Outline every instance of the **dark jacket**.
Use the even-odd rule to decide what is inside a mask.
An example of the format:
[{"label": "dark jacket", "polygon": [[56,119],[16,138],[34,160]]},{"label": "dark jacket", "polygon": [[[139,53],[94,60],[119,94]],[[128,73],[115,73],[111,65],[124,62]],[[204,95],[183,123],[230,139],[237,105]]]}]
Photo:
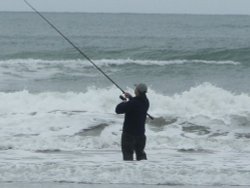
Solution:
[{"label": "dark jacket", "polygon": [[145,124],[147,113],[147,111],[149,107],[149,102],[145,94],[141,96],[133,97],[127,102],[123,102],[117,105],[116,109],[116,113],[119,114],[124,114],[125,112],[125,118],[123,126],[123,132],[126,133],[137,136],[141,136],[145,135]]}]

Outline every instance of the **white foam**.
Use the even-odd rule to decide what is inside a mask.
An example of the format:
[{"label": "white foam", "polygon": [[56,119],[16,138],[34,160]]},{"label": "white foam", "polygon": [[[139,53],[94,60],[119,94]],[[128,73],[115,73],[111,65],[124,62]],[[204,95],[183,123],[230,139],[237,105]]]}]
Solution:
[{"label": "white foam", "polygon": [[[250,98],[248,94],[237,95],[208,83],[204,83],[180,94],[169,96],[149,89],[148,96],[151,102],[150,114],[161,118],[167,122],[148,122],[147,127],[147,145],[146,150],[150,161],[121,163],[120,138],[123,119],[123,115],[116,115],[113,110],[120,101],[118,88],[99,88],[91,87],[84,93],[69,92],[65,93],[52,92],[42,93],[32,93],[25,91],[10,93],[0,93],[0,154],[1,162],[0,171],[4,173],[0,177],[0,181],[52,182],[59,181],[90,183],[168,184],[201,185],[250,185],[249,178],[249,154],[250,150],[249,139],[244,137],[237,138],[236,134],[250,133],[250,108]],[[204,129],[209,132],[202,134],[198,133]],[[93,129],[93,134],[85,131]],[[187,131],[191,127],[191,131]]]},{"label": "white foam", "polygon": [[[179,64],[189,64],[193,63],[200,64],[205,64],[224,65],[239,65],[242,63],[229,60],[220,61],[210,60],[201,60],[197,59],[193,60],[180,59],[172,60],[145,60],[131,59],[127,58],[129,59],[106,59],[92,60],[99,66],[121,65],[129,64],[148,65],[157,65],[159,66]],[[51,67],[54,67],[58,65],[60,66],[64,66],[65,68],[80,67],[88,67],[93,66],[86,60],[79,59],[57,60],[52,60],[36,59],[32,59],[28,58],[30,59],[16,59],[2,60],[0,61],[0,65],[6,68],[10,66],[11,65],[20,66],[24,66],[24,65],[30,70],[32,70],[42,68],[49,65],[54,65]]]},{"label": "white foam", "polygon": [[[174,116],[189,118],[194,116],[201,115],[208,116],[212,118],[218,118],[229,115],[234,114],[238,115],[242,114],[243,115],[249,112],[250,100],[250,96],[244,93],[237,95],[208,83],[204,83],[180,94],[176,94],[172,96],[167,96],[162,93],[157,93],[156,91],[149,89],[148,95],[150,99],[151,103],[150,111],[154,114],[166,116],[169,115],[176,115]],[[30,93],[26,90],[18,92],[8,93],[0,92],[0,113],[16,113],[47,112],[55,110],[66,110],[68,111],[79,110],[91,112],[103,112],[114,113],[114,106],[120,101],[119,98],[120,92],[116,87],[103,88],[89,87],[85,93],[78,93],[70,92],[62,93],[58,92]],[[132,89],[128,88],[129,92],[133,93]]]},{"label": "white foam", "polygon": [[[84,93],[77,93],[71,92],[63,93],[53,92],[32,94],[27,91],[23,91],[12,93],[0,93],[0,114],[1,122],[0,132],[2,143],[5,143],[4,147],[12,146],[18,148],[24,148],[33,150],[40,149],[58,149],[67,150],[83,148],[119,148],[119,137],[123,119],[123,115],[116,115],[114,112],[115,106],[121,101],[118,97],[120,93],[116,88],[99,88],[91,87]],[[166,147],[181,148],[205,149],[242,150],[250,151],[250,146],[246,145],[239,146],[242,139],[236,139],[235,134],[250,132],[250,126],[247,125],[250,121],[250,97],[246,94],[237,95],[230,92],[214,86],[208,83],[204,83],[185,92],[171,96],[167,96],[149,89],[148,96],[151,102],[150,114],[156,117],[162,117],[167,121],[173,122],[168,126],[166,122],[162,124],[149,123],[148,132],[150,143],[149,147],[157,149]],[[104,130],[99,137],[89,137],[82,141],[80,137],[74,136],[83,129],[96,126],[103,123],[109,124]],[[192,125],[207,127],[208,133],[203,135],[195,132],[189,132],[183,131],[183,127],[188,127]],[[20,134],[28,135],[27,138],[20,136],[12,137]],[[213,137],[214,134],[222,135],[223,136]],[[174,122],[170,119],[178,119]],[[133,89],[127,89],[131,92]],[[6,143],[6,137],[9,137]],[[244,134],[242,138],[244,141]]]},{"label": "white foam", "polygon": [[121,162],[120,155],[117,151],[105,151],[88,151],[57,154],[45,154],[25,152],[9,152],[9,156],[0,167],[0,171],[4,172],[0,177],[0,182],[59,182],[101,184],[133,184],[166,185],[212,185],[250,185],[247,162],[248,158],[246,155],[238,155],[234,153],[198,154],[184,154],[167,150],[164,152],[148,152],[150,158],[148,161],[134,162]]},{"label": "white foam", "polygon": [[152,103],[151,108],[155,113],[164,115],[165,114],[176,115],[182,117],[190,118],[194,116],[201,115],[208,116],[215,119],[216,118],[226,117],[227,115],[236,114],[238,115],[247,113],[249,112],[250,98],[248,94],[243,94],[237,95],[218,87],[214,86],[209,83],[205,83],[195,87],[189,88],[191,89],[180,94],[176,94],[173,96],[165,96],[160,94],[153,91],[150,92],[151,100],[155,100]]}]

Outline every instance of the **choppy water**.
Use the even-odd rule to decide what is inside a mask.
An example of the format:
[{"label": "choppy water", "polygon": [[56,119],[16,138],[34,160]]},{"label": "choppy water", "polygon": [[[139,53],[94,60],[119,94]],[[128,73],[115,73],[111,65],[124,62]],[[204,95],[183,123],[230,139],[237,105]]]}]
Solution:
[{"label": "choppy water", "polygon": [[114,108],[119,102],[120,91],[116,88],[85,60],[36,15],[32,13],[0,13],[0,156],[0,181],[5,182],[46,182],[121,183],[187,185],[250,185],[249,177],[250,173],[250,107],[249,85],[250,75],[250,34],[250,16],[139,15],[131,14],[65,14],[46,13],[45,15],[88,55],[99,66],[124,89],[133,92],[133,83],[144,82],[149,85],[148,97],[151,103],[150,114],[156,117],[154,121],[147,121],[147,145],[148,161],[126,163],[121,161],[120,146],[120,138],[123,116],[114,114]]}]

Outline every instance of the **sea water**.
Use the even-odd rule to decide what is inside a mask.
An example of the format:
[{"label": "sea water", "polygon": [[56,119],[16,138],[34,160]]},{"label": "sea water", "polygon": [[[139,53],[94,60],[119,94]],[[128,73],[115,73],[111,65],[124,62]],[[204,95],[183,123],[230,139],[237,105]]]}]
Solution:
[{"label": "sea water", "polygon": [[250,89],[249,85],[250,75],[250,16],[176,15],[136,14],[95,14],[73,13],[43,13],[47,18],[83,51],[109,76],[124,90],[133,93],[134,84],[142,82],[149,86],[148,97],[150,101],[149,113],[156,118],[152,120],[148,119],[146,127],[147,141],[146,150],[149,160],[137,162],[123,162],[120,149],[120,138],[124,115],[116,115],[114,111],[117,104],[121,102],[119,98],[121,91],[113,85],[71,46],[34,13],[2,13],[0,18],[0,182],[24,182],[28,183],[61,182],[112,184],[214,185],[250,185]]}]

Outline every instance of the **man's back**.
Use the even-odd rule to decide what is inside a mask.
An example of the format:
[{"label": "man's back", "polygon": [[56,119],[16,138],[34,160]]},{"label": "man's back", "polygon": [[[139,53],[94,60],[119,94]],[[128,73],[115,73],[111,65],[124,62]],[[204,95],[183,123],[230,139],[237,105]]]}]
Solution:
[{"label": "man's back", "polygon": [[149,102],[145,94],[140,96],[137,96],[132,98],[127,102],[120,103],[116,108],[116,113],[121,114],[125,113],[125,118],[123,126],[123,132],[133,135],[137,136],[141,136],[145,134],[145,123],[146,119],[147,111],[149,107]]}]

